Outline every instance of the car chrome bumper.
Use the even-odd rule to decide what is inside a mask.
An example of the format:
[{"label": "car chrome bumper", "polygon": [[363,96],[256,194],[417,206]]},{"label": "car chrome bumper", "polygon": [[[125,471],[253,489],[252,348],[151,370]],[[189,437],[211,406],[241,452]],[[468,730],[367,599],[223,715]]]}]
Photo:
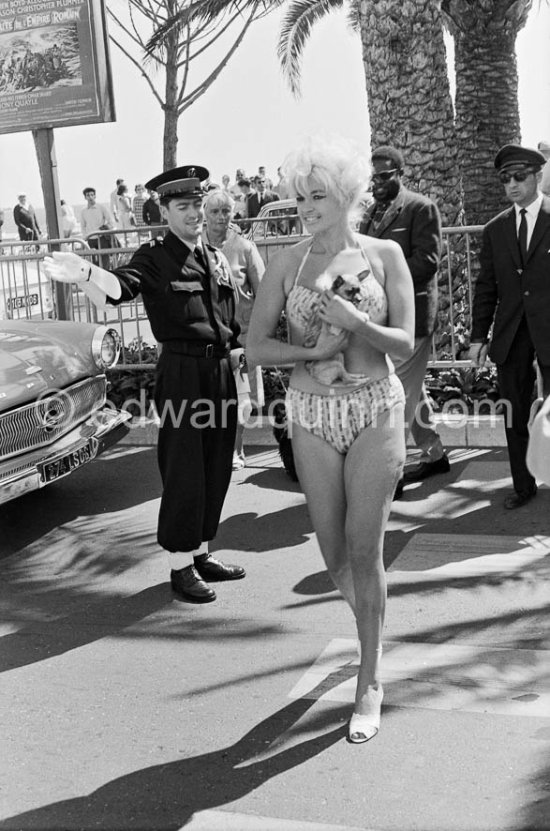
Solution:
[{"label": "car chrome bumper", "polygon": [[95,412],[83,423],[47,447],[21,454],[0,464],[0,505],[23,494],[40,488],[67,475],[77,468],[96,458],[126,434],[129,430],[130,413],[123,411],[118,411],[105,407]]}]

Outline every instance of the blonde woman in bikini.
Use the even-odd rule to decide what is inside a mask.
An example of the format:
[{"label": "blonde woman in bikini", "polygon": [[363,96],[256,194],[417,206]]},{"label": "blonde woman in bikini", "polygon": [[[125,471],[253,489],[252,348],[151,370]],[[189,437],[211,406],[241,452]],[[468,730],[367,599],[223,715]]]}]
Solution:
[{"label": "blonde woman in bikini", "polygon": [[[287,158],[282,171],[297,204],[299,216],[312,237],[284,250],[270,260],[255,303],[248,336],[248,358],[253,364],[295,363],[286,400],[296,464],[319,545],[329,573],[355,615],[361,653],[354,710],[349,726],[349,740],[356,743],[367,741],[378,733],[383,692],[380,680],[381,647],[386,598],[386,582],[383,561],[383,540],[395,486],[401,475],[405,457],[403,414],[405,397],[389,355],[403,360],[412,354],[414,342],[414,302],[412,280],[400,247],[396,243],[363,236],[353,231],[353,218],[371,175],[366,159],[345,139],[311,140]],[[288,315],[289,343],[282,343],[274,337],[283,308]],[[353,286],[349,296],[338,287]]]}]

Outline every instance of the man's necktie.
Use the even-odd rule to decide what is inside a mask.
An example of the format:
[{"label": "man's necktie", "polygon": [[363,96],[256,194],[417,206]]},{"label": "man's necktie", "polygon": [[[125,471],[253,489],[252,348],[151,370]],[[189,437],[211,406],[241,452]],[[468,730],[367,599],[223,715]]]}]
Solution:
[{"label": "man's necktie", "polygon": [[194,250],[194,255],[197,262],[205,271],[207,270],[204,256],[202,251],[200,247],[196,246]]},{"label": "man's necktie", "polygon": [[372,225],[375,230],[382,221],[389,205],[389,202],[376,202],[375,210],[372,216]]},{"label": "man's necktie", "polygon": [[520,254],[522,265],[525,265],[527,258],[527,229],[526,208],[521,208],[520,213],[521,217],[518,234],[518,239]]}]

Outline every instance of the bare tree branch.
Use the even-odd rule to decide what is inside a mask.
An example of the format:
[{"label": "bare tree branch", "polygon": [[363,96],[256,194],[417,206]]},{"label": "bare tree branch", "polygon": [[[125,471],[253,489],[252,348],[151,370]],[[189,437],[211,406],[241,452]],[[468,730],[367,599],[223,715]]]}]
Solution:
[{"label": "bare tree branch", "polygon": [[242,41],[248,29],[255,19],[254,11],[252,12],[236,40],[216,66],[209,76],[190,93],[185,98],[180,109],[178,111],[180,114],[198,99],[211,85],[216,79],[228,61],[234,53]]},{"label": "bare tree branch", "polygon": [[110,35],[109,38],[117,47],[140,72],[140,73],[150,87],[150,89],[158,103],[159,103],[162,108],[164,105],[164,101],[157,91],[153,83],[139,62],[119,43],[113,35]]},{"label": "bare tree branch", "polygon": [[[209,89],[241,43],[252,23],[280,4],[283,0],[179,0],[127,0],[126,14],[122,14],[120,8],[108,8],[109,17],[117,26],[121,36],[110,36],[112,41],[144,78],[164,114],[164,168],[176,165],[177,129],[179,116]],[[196,66],[196,59],[203,56],[223,38],[231,35],[231,44],[210,72],[191,88],[191,68]],[[154,61],[154,68],[162,74],[153,81],[150,60]],[[233,40],[232,27],[236,27],[236,36]],[[163,80],[164,90],[159,92]]]}]

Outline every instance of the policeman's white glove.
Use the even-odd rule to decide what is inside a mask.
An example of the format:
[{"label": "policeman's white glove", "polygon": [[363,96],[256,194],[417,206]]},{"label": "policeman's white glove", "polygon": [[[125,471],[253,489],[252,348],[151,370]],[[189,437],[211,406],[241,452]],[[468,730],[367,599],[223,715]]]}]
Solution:
[{"label": "policeman's white glove", "polygon": [[66,283],[83,283],[89,281],[92,273],[92,264],[72,252],[53,252],[51,256],[44,257],[44,270],[46,274],[50,279]]},{"label": "policeman's white glove", "polygon": [[487,358],[488,348],[488,344],[481,342],[473,342],[470,346],[468,354],[468,357],[477,368],[483,368]]},{"label": "policeman's white glove", "polygon": [[94,305],[101,309],[109,309],[109,300],[116,301],[121,297],[121,287],[120,283],[114,274],[91,263],[71,252],[53,252],[52,257],[44,257],[44,271],[50,279],[65,283],[77,283]]}]

